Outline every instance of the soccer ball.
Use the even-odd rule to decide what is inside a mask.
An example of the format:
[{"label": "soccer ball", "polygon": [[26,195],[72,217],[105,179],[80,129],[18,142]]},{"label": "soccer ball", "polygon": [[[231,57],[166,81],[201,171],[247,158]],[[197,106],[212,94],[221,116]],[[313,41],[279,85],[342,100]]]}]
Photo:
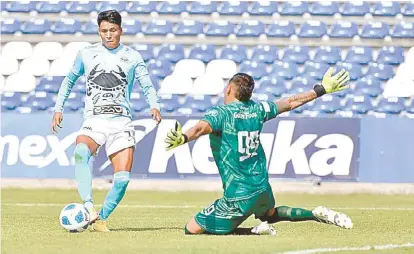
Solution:
[{"label": "soccer ball", "polygon": [[63,228],[70,232],[81,232],[85,231],[88,227],[90,219],[89,213],[87,209],[82,204],[76,203],[71,203],[69,204],[68,204],[61,210],[60,215],[60,223]]}]

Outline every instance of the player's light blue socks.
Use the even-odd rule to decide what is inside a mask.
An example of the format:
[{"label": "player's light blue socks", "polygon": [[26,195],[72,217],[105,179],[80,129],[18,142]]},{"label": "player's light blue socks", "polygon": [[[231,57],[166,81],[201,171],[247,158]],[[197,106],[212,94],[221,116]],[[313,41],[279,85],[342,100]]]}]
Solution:
[{"label": "player's light blue socks", "polygon": [[126,171],[120,171],[116,173],[115,172],[114,177],[113,185],[112,187],[109,191],[106,197],[102,208],[99,213],[99,218],[102,220],[106,220],[117,206],[122,199],[126,191],[128,184],[130,180],[130,172]]},{"label": "player's light blue socks", "polygon": [[75,175],[77,183],[79,193],[83,201],[85,206],[88,207],[93,206],[92,193],[92,175],[91,171],[89,167],[89,160],[91,156],[91,153],[87,145],[83,143],[76,144],[74,155],[75,153]]}]

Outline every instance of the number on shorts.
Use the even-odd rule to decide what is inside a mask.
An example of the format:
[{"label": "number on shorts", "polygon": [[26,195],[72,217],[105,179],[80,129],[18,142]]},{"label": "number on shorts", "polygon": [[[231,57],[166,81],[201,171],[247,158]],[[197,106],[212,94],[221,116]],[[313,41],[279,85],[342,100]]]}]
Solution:
[{"label": "number on shorts", "polygon": [[212,204],[208,207],[204,209],[204,214],[208,216],[209,215],[215,211],[215,208],[214,203]]}]

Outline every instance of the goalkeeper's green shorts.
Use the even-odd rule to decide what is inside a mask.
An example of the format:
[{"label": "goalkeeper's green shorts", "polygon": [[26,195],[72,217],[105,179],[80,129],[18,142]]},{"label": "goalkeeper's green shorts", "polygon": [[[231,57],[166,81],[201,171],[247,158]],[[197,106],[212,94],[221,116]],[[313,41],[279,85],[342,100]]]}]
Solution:
[{"label": "goalkeeper's green shorts", "polygon": [[218,199],[212,204],[204,209],[195,216],[196,221],[207,233],[216,234],[228,234],[235,230],[239,225],[252,215],[255,215],[256,218],[263,216],[269,210],[275,206],[275,201],[270,184],[267,189],[247,199],[234,201],[230,201],[225,197]]}]

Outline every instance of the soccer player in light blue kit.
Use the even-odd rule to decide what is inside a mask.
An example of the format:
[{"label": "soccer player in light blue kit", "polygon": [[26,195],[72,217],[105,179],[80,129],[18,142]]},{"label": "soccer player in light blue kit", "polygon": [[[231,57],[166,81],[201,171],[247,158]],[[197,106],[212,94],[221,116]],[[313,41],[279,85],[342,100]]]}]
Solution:
[{"label": "soccer player in light blue kit", "polygon": [[[108,232],[107,219],[122,199],[126,191],[130,178],[130,173],[133,162],[133,153],[135,145],[135,136],[130,107],[130,96],[134,82],[138,82],[151,109],[150,113],[157,124],[162,120],[159,108],[159,98],[151,81],[145,64],[140,54],[129,47],[120,43],[120,37],[122,33],[121,25],[122,21],[120,14],[114,10],[101,12],[98,16],[99,34],[103,43],[98,43],[80,50],[70,72],[63,81],[56,102],[52,124],[52,130],[56,133],[57,127],[61,128],[62,116],[64,105],[77,79],[84,74],[86,78],[86,91],[84,115],[84,121],[76,140],[75,155],[75,174],[79,193],[91,216],[91,229],[100,232]],[[106,197],[102,208],[98,214],[94,207],[92,197],[92,175],[89,165],[90,157],[98,153],[100,147],[105,144],[107,154],[113,165],[114,171],[114,178],[113,185]]]}]

